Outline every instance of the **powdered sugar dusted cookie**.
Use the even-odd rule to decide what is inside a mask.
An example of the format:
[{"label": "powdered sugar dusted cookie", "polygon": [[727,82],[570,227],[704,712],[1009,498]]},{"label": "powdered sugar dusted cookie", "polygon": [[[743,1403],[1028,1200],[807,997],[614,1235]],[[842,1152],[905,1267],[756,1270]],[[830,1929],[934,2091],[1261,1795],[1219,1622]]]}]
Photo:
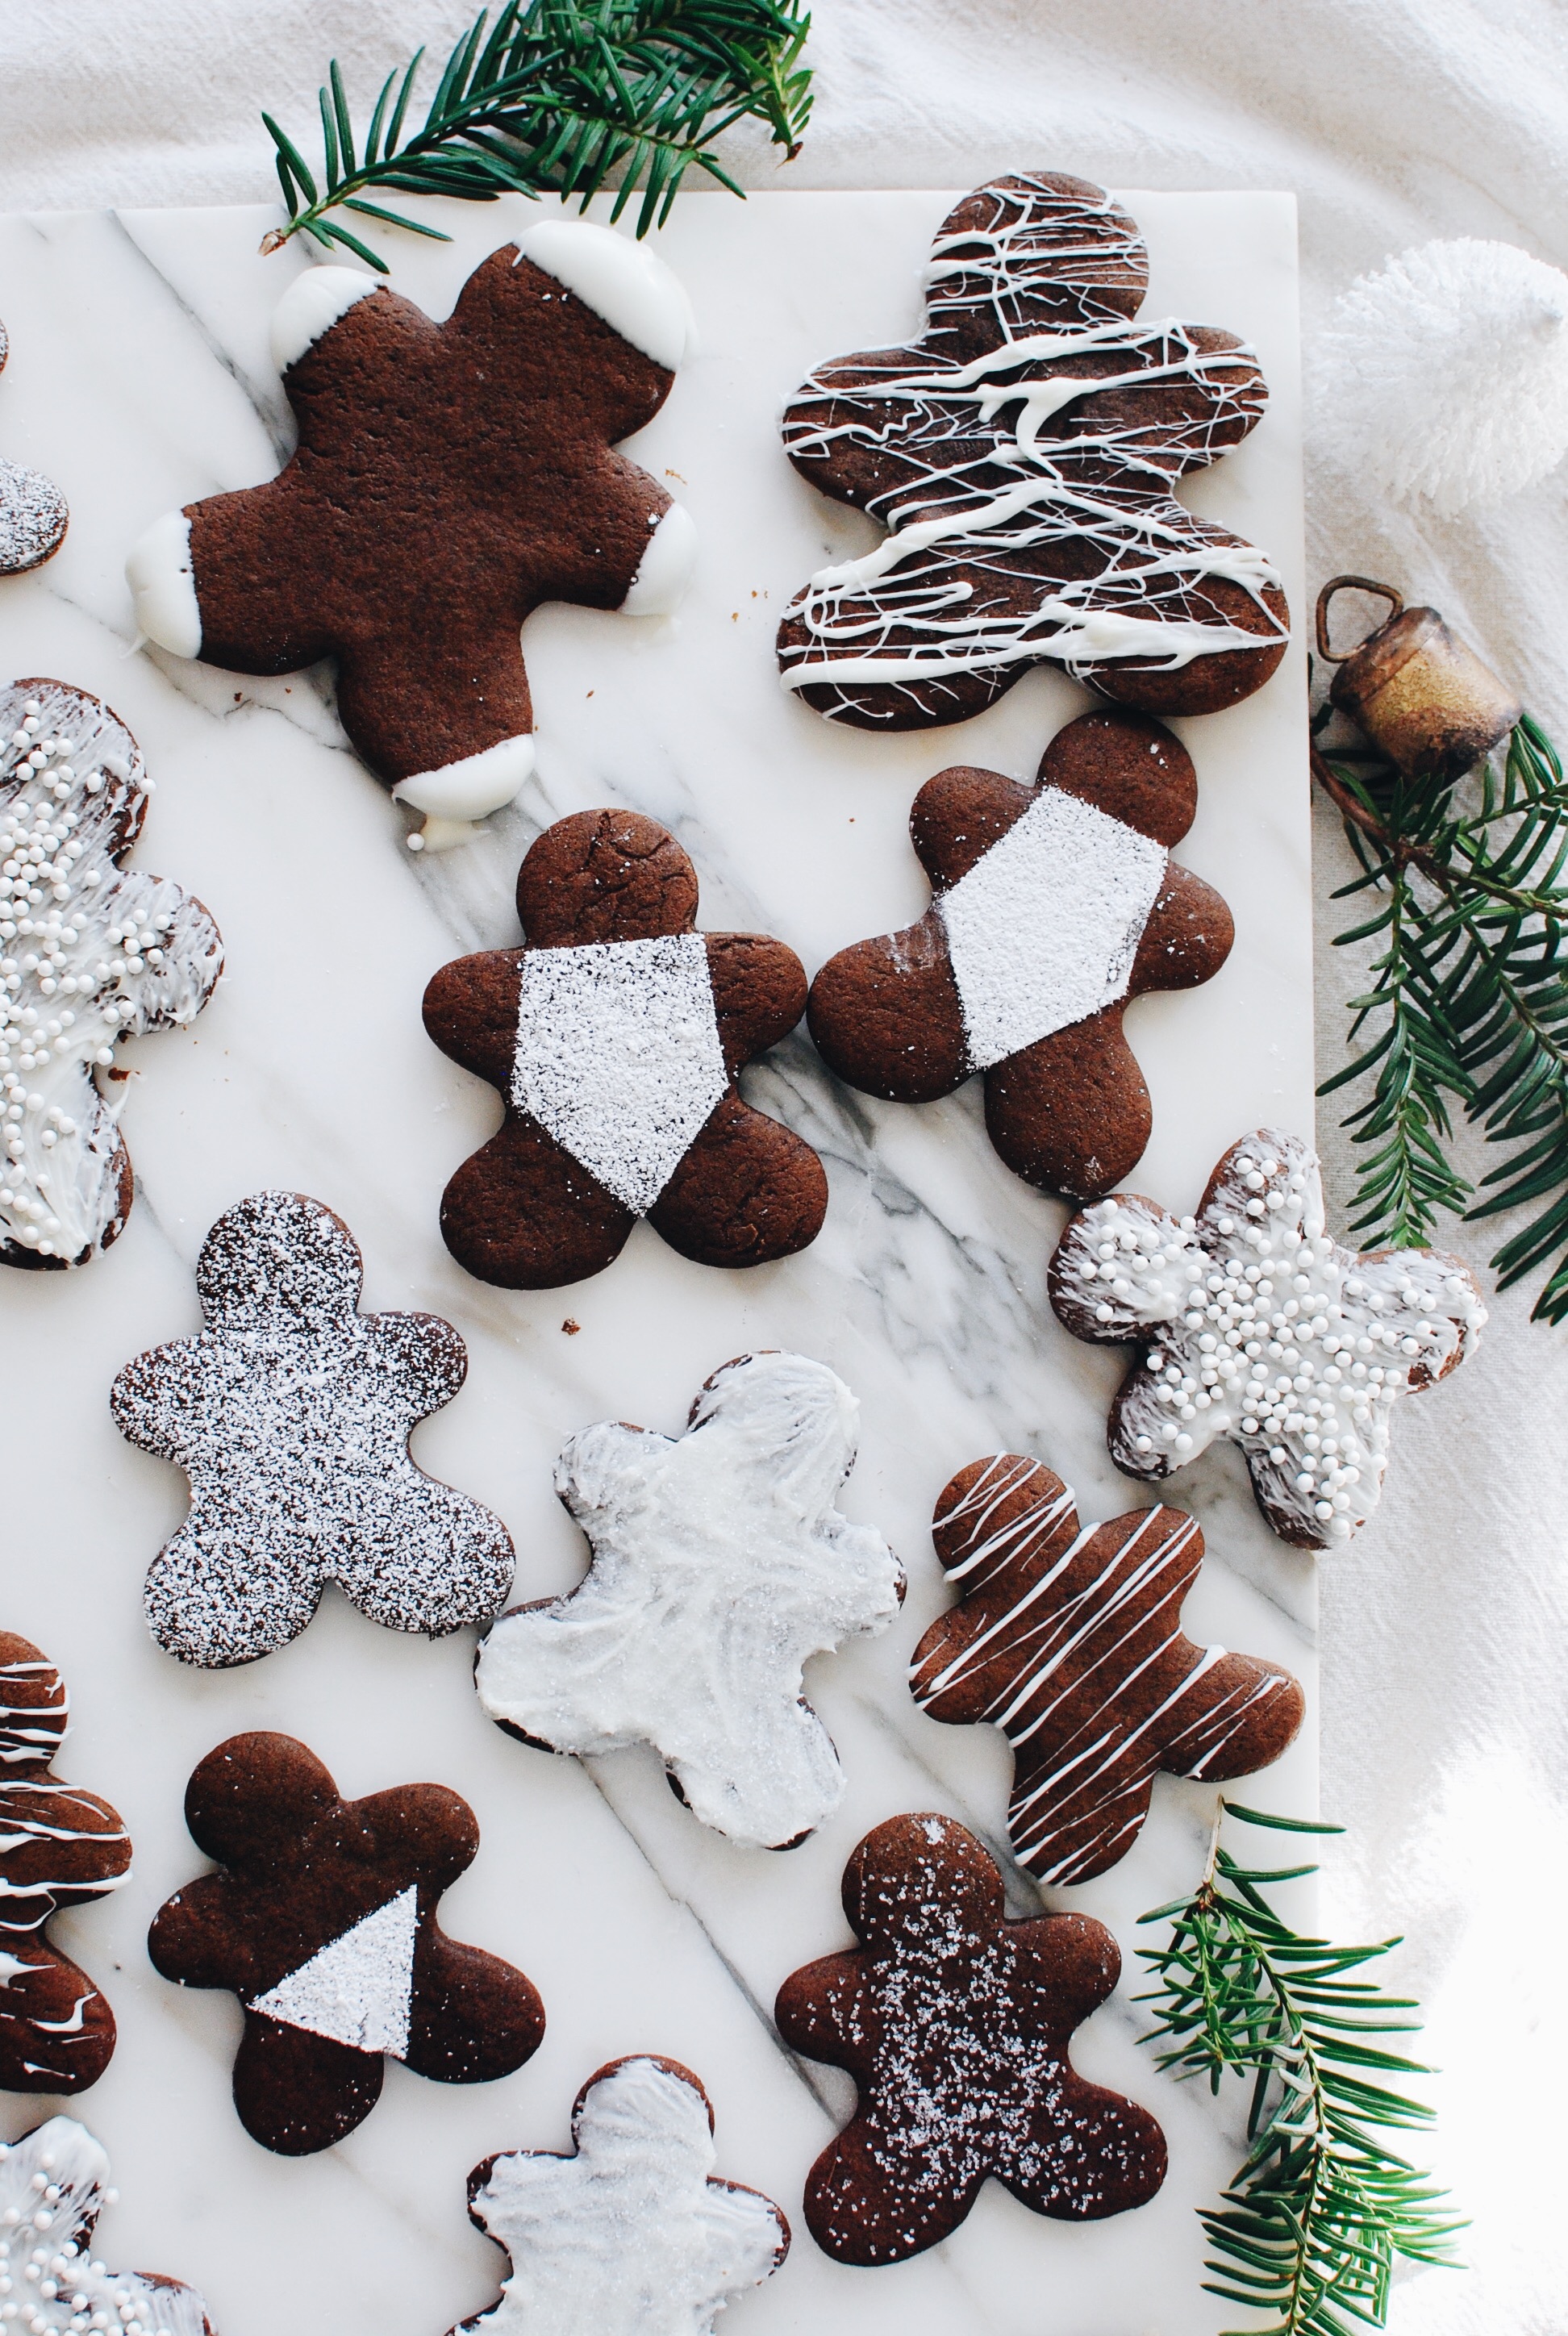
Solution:
[{"label": "powdered sugar dusted cookie", "polygon": [[1429,1387],[1466,1358],[1486,1318],[1477,1284],[1461,1259],[1420,1248],[1357,1255],[1327,1235],[1319,1162],[1305,1143],[1279,1130],[1261,1129],[1232,1145],[1214,1170],[1197,1214],[1178,1220],[1139,1194],[1118,1194],[1078,1213],[1069,1223],[1049,1267],[1050,1302],[1066,1328],[1080,1338],[1143,1348],[1111,1410],[1108,1442],[1113,1460],[1129,1475],[1161,1480],[1224,1436],[1242,1447],[1262,1514],[1281,1538],[1304,1547],[1327,1548],[1347,1538],[1376,1507],[1388,1462],[1392,1408],[1398,1397]]},{"label": "powdered sugar dusted cookie", "polygon": [[544,2010],[531,1982],[506,1961],[446,1937],[436,1920],[440,1898],[476,1856],[480,1831],[468,1804],[440,1785],[409,1785],[353,1802],[343,1800],[328,1770],[303,1743],[265,1731],[233,1737],[209,1753],[191,1775],[184,1806],[193,1840],[220,1868],[192,1882],[163,1905],[149,1932],[149,1953],[157,1971],[179,1985],[229,1990],[242,2001],[246,2024],[232,2078],[236,2108],[248,2132],[264,2146],[284,2155],[308,2155],[336,2143],[367,2117],[382,2088],[385,2055],[439,2082],[482,2083],[512,2073],[539,2048]]},{"label": "powdered sugar dusted cookie", "polygon": [[714,2176],[713,2114],[704,2088],[689,2069],[663,2057],[642,2055],[614,2061],[589,2078],[577,2098],[572,2116],[573,2156],[522,2150],[492,2156],[473,2170],[468,2183],[470,2218],[507,2253],[513,2265],[496,2306],[461,2323],[461,2329],[507,2336],[711,2336],[718,2311],[774,2272],[789,2248],[789,2228],[780,2210],[761,2193]]},{"label": "powdered sugar dusted cookie", "polygon": [[938,774],[918,793],[909,822],[916,852],[932,883],[934,900],[919,924],[841,950],[817,973],[809,999],[810,1031],[832,1070],[859,1088],[891,1100],[925,1103],[952,1092],[971,1073],[984,1073],[987,1128],[1000,1156],[1015,1172],[1044,1188],[1081,1197],[1104,1192],[1132,1168],[1146,1146],[1152,1125],[1150,1095],[1122,1029],[1125,1007],[1139,995],[1200,986],[1222,967],[1234,938],[1231,913],[1222,896],[1168,856],[1196,815],[1196,777],[1190,756],[1170,733],[1142,715],[1093,713],[1066,725],[1047,748],[1033,788],[986,770],[959,766]]},{"label": "powdered sugar dusted cookie", "polygon": [[111,2271],[93,2250],[96,2224],[104,2208],[116,2203],[118,2193],[108,2186],[111,2163],[102,2146],[80,2123],[56,2116],[10,2145],[0,2144],[0,2273],[11,2300],[9,2317],[35,2336],[82,2336],[84,2331],[113,2330],[121,2336],[216,2336],[202,2298],[190,2286],[160,2274]]},{"label": "powdered sugar dusted cookie", "polygon": [[491,1511],[420,1470],[407,1449],[412,1427],[453,1399],[466,1375],[466,1351],[460,1335],[443,1319],[417,1312],[359,1313],[363,1261],[349,1229],[324,1204],[295,1192],[256,1193],[219,1218],[204,1242],[196,1274],[205,1325],[198,1336],[149,1350],[122,1369],[110,1398],[116,1425],[130,1441],[182,1467],[191,1482],[191,1513],[150,1568],[144,1602],[152,1636],[180,1660],[210,1668],[249,1661],[287,1643],[307,1625],[330,1580],[371,1620],[391,1630],[441,1635],[495,1614],[511,1583],[515,1552],[504,1526]]},{"label": "powdered sugar dusted cookie", "polygon": [[843,1781],[832,1740],[801,1692],[804,1660],[853,1635],[880,1632],[897,1612],[905,1584],[897,1561],[875,1528],[851,1523],[833,1504],[855,1459],[858,1404],[828,1368],[795,1354],[762,1353],[726,1363],[698,1394],[686,1435],[674,1438],[607,1421],[574,1436],[556,1465],[556,1491],[593,1545],[589,1572],[573,1593],[504,1614],[481,1645],[475,1678],[482,1708],[507,1729],[549,1749],[590,1756],[645,1741],[657,1748],[681,1796],[699,1819],[745,1847],[786,1847],[823,1823],[840,1801]]},{"label": "powdered sugar dusted cookie", "polygon": [[143,535],[127,563],[141,631],[165,649],[240,672],[277,676],[334,657],[339,715],[355,746],[397,798],[428,815],[422,841],[441,847],[473,834],[472,822],[511,800],[533,768],[533,716],[518,630],[532,609],[552,599],[642,616],[667,613],[685,589],[696,540],[689,517],[646,472],[613,450],[663,406],[687,345],[690,309],[677,278],[647,247],[599,225],[541,215],[475,269],[443,324],[367,274],[342,267],[307,268],[287,289],[272,321],[272,353],[298,424],[298,450],[277,479],[169,513]]},{"label": "powdered sugar dusted cookie", "polygon": [[1135,322],[1149,280],[1146,248],[1134,219],[1097,185],[1057,174],[998,177],[964,199],[938,229],[927,274],[927,331],[917,343],[836,358],[812,375],[784,409],[784,444],[797,471],[822,492],[865,511],[889,532],[872,551],[822,569],[795,598],[778,631],[783,682],[830,719],[896,731],[948,723],[973,715],[1047,657],[1114,698],[1159,713],[1207,713],[1248,696],[1277,668],[1289,634],[1280,574],[1259,550],[1184,509],[1175,482],[1242,442],[1261,418],[1267,393],[1254,352],[1230,332],[1173,319]]},{"label": "powdered sugar dusted cookie", "polygon": [[1279,1666],[1191,1640],[1181,1631],[1181,1604],[1197,1578],[1203,1554],[1203,1531],[1184,1512],[1164,1507],[1137,1511],[1096,1526],[1082,1526],[1073,1494],[1048,1468],[1018,1455],[1004,1454],[974,1462],[953,1477],[938,1500],[932,1532],[939,1555],[961,1600],[924,1634],[911,1667],[914,1698],[933,1718],[952,1723],[994,1722],[1016,1753],[1008,1828],[1017,1856],[1047,1884],[1076,1883],[1109,1870],[1132,1846],[1147,1815],[1154,1774],[1227,1781],[1271,1766],[1296,1736],[1305,1707],[1299,1683]]},{"label": "powdered sugar dusted cookie", "polygon": [[[53,481],[38,471],[0,459],[0,574],[15,574],[33,569],[51,558],[65,536],[70,518],[65,497]],[[0,369],[4,368],[9,354],[9,340],[4,325],[0,323]]]},{"label": "powdered sugar dusted cookie", "polygon": [[1144,2204],[1165,2175],[1165,2140],[1154,2117],[1130,2101],[1078,2077],[1068,2058],[1072,2033],[1115,1990],[1121,1961],[1113,1934],[1089,1917],[1062,1913],[1015,1922],[1004,1919],[1001,1875],[979,1841],[946,1815],[915,1814],[881,1824],[862,1840],[844,1870],[843,1908],[862,1945],[797,1970],[779,1991],[774,2019],[792,2049],[848,2070],[860,2093],[855,2117],[816,2161],[805,2185],[804,2218],[820,2248],[841,2262],[872,2266],[901,2262],[937,2244],[962,2224],[988,2176],[998,2179],[1027,2208],[1057,2220],[1095,2220]]},{"label": "powdered sugar dusted cookie", "polygon": [[141,832],[152,787],[133,736],[102,701],[62,682],[33,677],[0,687],[0,1260],[12,1265],[60,1268],[85,1262],[119,1236],[131,1204],[132,1167],[117,1124],[124,1098],[109,1103],[95,1084],[122,1038],[193,1022],[208,1001],[222,968],[222,939],[204,905],[170,881],[122,867]]},{"label": "powdered sugar dusted cookie", "polygon": [[0,1632],[0,2089],[21,2092],[75,2093],[95,2083],[112,2059],[117,2035],[112,2010],[88,1975],[44,1935],[49,1922],[63,1908],[87,1904],[129,1880],[131,1845],[120,1815],[104,1799],[51,1775],[52,1761],[67,1731],[71,1699],[58,1670],[28,1640]]},{"label": "powdered sugar dusted cookie", "polygon": [[450,1251],[472,1274],[505,1287],[550,1288],[598,1272],[615,1259],[641,1215],[681,1254],[704,1264],[745,1267],[792,1255],[814,1239],[826,1212],[827,1184],[818,1156],[798,1135],[742,1101],[735,1081],[746,1064],[793,1030],[805,1007],[806,979],[795,953],[766,935],[696,932],[697,880],[688,855],[664,828],[636,813],[600,810],[559,820],[534,842],[520,868],[516,895],[526,946],[466,957],[441,969],[424,994],[425,1027],[442,1051],[501,1090],[508,1111],[500,1133],[460,1168],[443,1195],[442,1231]]}]

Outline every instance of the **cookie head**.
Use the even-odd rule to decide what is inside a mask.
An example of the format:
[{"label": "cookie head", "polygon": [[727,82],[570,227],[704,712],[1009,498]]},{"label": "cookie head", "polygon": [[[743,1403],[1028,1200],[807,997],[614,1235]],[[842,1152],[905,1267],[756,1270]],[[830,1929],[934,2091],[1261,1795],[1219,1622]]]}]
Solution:
[{"label": "cookie head", "polygon": [[272,1731],[256,1731],[229,1738],[200,1761],[189,1780],[185,1803],[186,1824],[199,1848],[220,1864],[238,1869],[266,1866],[285,1855],[300,1836],[340,1805],[336,1783],[327,1768],[302,1742]]},{"label": "cookie head", "polygon": [[828,1503],[852,1472],[858,1449],[859,1401],[842,1381],[814,1360],[789,1353],[766,1351],[735,1358],[711,1376],[693,1405],[688,1426],[733,1443],[738,1458],[745,1455],[774,1494],[809,1514]]},{"label": "cookie head", "polygon": [[1147,289],[1147,253],[1133,217],[1092,182],[1058,173],[1004,176],[968,195],[951,210],[937,232],[927,273],[927,305],[932,338],[943,338],[957,358],[970,359],[1052,328],[1093,326],[1135,316]]},{"label": "cookie head", "polygon": [[673,835],[655,822],[633,812],[599,811],[572,815],[555,822],[533,843],[522,862],[517,883],[517,908],[527,942],[533,948],[580,946],[652,939],[693,931],[698,902],[698,881],[690,858]]},{"label": "cookie head", "polygon": [[938,1894],[957,1924],[992,1924],[1002,1917],[1004,1903],[1001,1877],[994,1861],[968,1830],[944,1815],[930,1813],[897,1817],[878,1826],[860,1844],[845,1868],[842,1898],[850,1924],[868,1945],[924,1944],[930,1936],[930,1898]]},{"label": "cookie head", "polygon": [[322,1204],[301,1193],[271,1190],[249,1197],[216,1222],[204,1242],[197,1265],[197,1286],[205,1316],[214,1326],[238,1311],[306,1318],[320,1310],[354,1311],[363,1285],[363,1262],[356,1243],[342,1221]]}]

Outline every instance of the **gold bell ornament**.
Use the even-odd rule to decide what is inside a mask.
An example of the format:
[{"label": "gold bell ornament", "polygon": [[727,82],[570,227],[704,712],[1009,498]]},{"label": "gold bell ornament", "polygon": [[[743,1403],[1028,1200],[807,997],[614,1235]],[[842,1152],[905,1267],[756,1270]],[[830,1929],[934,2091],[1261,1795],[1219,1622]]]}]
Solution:
[{"label": "gold bell ornament", "polygon": [[[1316,605],[1316,638],[1322,659],[1338,667],[1329,692],[1331,704],[1351,718],[1380,752],[1407,776],[1451,783],[1471,768],[1514,729],[1524,715],[1521,703],[1430,606],[1405,607],[1401,595],[1383,583],[1357,575],[1340,575],[1325,584]],[[1360,590],[1388,602],[1391,614],[1352,649],[1337,651],[1330,646],[1329,612],[1334,596],[1345,589]]]}]

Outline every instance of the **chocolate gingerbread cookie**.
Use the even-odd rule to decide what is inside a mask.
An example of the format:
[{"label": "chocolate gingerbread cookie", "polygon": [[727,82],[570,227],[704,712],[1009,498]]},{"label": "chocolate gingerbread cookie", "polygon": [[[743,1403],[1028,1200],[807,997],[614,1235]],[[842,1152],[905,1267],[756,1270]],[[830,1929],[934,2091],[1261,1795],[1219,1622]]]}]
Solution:
[{"label": "chocolate gingerbread cookie", "polygon": [[1274,1762],[1297,1735],[1305,1708],[1300,1684],[1278,1665],[1193,1641],[1181,1631],[1181,1606],[1201,1571],[1204,1537],[1193,1517],[1170,1507],[1146,1509],[1085,1528],[1069,1488],[1038,1462],[1007,1453],[972,1463],[950,1480],[938,1501],[932,1535],[948,1577],[961,1586],[960,1601],[927,1630],[911,1669],[914,1698],[933,1718],[955,1724],[993,1722],[1014,1747],[1015,1778],[1008,1822],[1016,1855],[1046,1884],[1079,1883],[1108,1870],[1128,1852],[1146,1818],[1155,1773],[1220,1782],[1251,1775]]},{"label": "chocolate gingerbread cookie", "polygon": [[272,352],[298,424],[298,450],[274,481],[194,503],[154,523],[127,564],[141,632],[167,650],[243,673],[279,676],[333,657],[342,724],[367,764],[397,798],[431,816],[424,841],[435,846],[463,840],[475,819],[511,800],[533,767],[532,710],[518,630],[532,609],[551,599],[645,616],[667,612],[684,590],[695,541],[690,520],[648,473],[613,450],[659,412],[686,346],[690,310],[677,279],[647,247],[596,224],[541,217],[471,275],[450,317],[440,325],[375,277],[341,266],[307,268],[286,292],[272,323]]},{"label": "chocolate gingerbread cookie", "polygon": [[939,2243],[964,2222],[986,2178],[994,2176],[1032,2212],[1064,2221],[1095,2220],[1143,2205],[1160,2188],[1167,2162],[1164,2136],[1154,2117],[1127,2099],[1079,2078],[1067,2057],[1072,2033],[1114,1990],[1121,1965],[1115,1938],[1096,1921],[1071,1913],[1006,1921],[1000,1874],[979,1841],[949,1816],[921,1814],[893,1818],[868,1834],[851,1858],[842,1881],[845,1914],[863,1945],[804,1966],[784,1983],[774,2012],[781,2037],[793,2050],[848,2070],[860,2092],[855,2117],[816,2161],[805,2184],[804,2217],[817,2244],[838,2261],[872,2267],[902,2261]]},{"label": "chocolate gingerbread cookie", "polygon": [[1473,1273],[1458,1257],[1419,1248],[1358,1255],[1328,1235],[1318,1158],[1300,1138],[1266,1127],[1237,1141],[1216,1165],[1196,1215],[1178,1219],[1141,1194],[1119,1193],[1080,1212],[1069,1222],[1048,1270],[1049,1299],[1065,1328],[1086,1341],[1135,1344],[1141,1350],[1115,1401],[1107,1427],[1111,1457],[1126,1475],[1160,1481],[1224,1437],[1241,1447],[1263,1517],[1283,1541],[1319,1549],[1344,1541],[1376,1507],[1387,1467],[1393,1404],[1443,1379],[1471,1353],[1487,1316]]},{"label": "chocolate gingerbread cookie", "polygon": [[1170,319],[1135,323],[1149,279],[1146,248],[1134,219],[1096,184],[1057,174],[1002,176],[966,196],[938,229],[927,277],[927,331],[919,342],[840,357],[813,373],[785,408],[783,436],[791,462],[820,492],[865,512],[889,532],[874,550],[822,569],[796,597],[778,629],[778,658],[784,685],[828,717],[871,729],[908,730],[958,721],[982,709],[1040,659],[1054,659],[1107,696],[1158,714],[1205,714],[1248,696],[1276,669],[1288,639],[1288,612],[1277,570],[1255,547],[1186,510],[1173,492],[1179,478],[1237,445],[1259,422],[1268,394],[1254,351],[1228,331]]},{"label": "chocolate gingerbread cookie", "polygon": [[417,1312],[360,1313],[364,1263],[348,1227],[323,1204],[298,1193],[268,1191],[243,1201],[217,1222],[204,1241],[196,1273],[205,1327],[196,1337],[153,1348],[128,1363],[114,1381],[110,1401],[116,1426],[131,1442],[182,1467],[190,1481],[191,1512],[150,1567],[144,1593],[149,1629],[167,1652],[202,1668],[248,1662],[288,1642],[308,1625],[329,1581],[383,1628],[438,1636],[495,1614],[511,1583],[515,1552],[503,1523],[487,1508],[421,1470],[407,1448],[413,1427],[454,1397],[467,1372],[464,1341],[443,1319]]},{"label": "chocolate gingerbread cookie", "polygon": [[93,2136],[73,2119],[55,2116],[11,2144],[0,2144],[0,2278],[8,2303],[0,2313],[37,2336],[96,2336],[99,2331],[117,2331],[117,2336],[217,2336],[201,2296],[183,2282],[158,2273],[111,2271],[96,2251],[95,2235],[100,2214],[119,2195],[109,2186],[110,2160]]},{"label": "chocolate gingerbread cookie", "polygon": [[0,2090],[73,2094],[97,2082],[113,2053],[116,2033],[113,2011],[93,1981],[46,1936],[46,1926],[62,1908],[90,1903],[129,1880],[131,1845],[120,1815],[104,1799],[51,1775],[52,1763],[69,1725],[70,1698],[57,1668],[30,1641],[13,1633],[0,1633]]},{"label": "chocolate gingerbread cookie", "polygon": [[894,1101],[926,1102],[949,1095],[974,1072],[984,1073],[986,1124],[998,1153],[1016,1173],[1045,1189],[1081,1198],[1104,1192],[1128,1173],[1145,1149],[1153,1124],[1148,1089],[1123,1031],[1125,1009],[1136,996],[1203,985],[1223,966],[1234,936],[1230,910],[1219,893],[1168,857],[1196,815],[1196,780],[1190,756],[1170,733],[1144,715],[1093,713],[1066,725],[1047,748],[1033,788],[986,770],[959,766],[938,774],[918,793],[909,822],[916,852],[933,885],[933,903],[917,925],[842,949],[822,968],[811,988],[808,1027],[829,1067],[860,1090]]},{"label": "chocolate gingerbread cookie", "polygon": [[520,869],[516,894],[525,946],[463,958],[436,973],[424,995],[424,1026],[443,1052],[499,1089],[508,1107],[501,1132],[454,1174],[442,1201],[442,1234],[457,1260],[476,1277],[507,1288],[549,1288],[594,1275],[616,1259],[639,1215],[684,1256],[702,1264],[737,1267],[769,1262],[805,1248],[822,1227],[828,1194],[819,1158],[799,1136],[742,1101],[735,1081],[744,1066],[794,1029],[806,1004],[805,976],[793,950],[767,935],[696,932],[697,880],[688,855],[664,828],[638,813],[604,810],[560,819],[533,843]]},{"label": "chocolate gingerbread cookie", "polygon": [[[0,575],[19,574],[44,563],[57,550],[68,530],[69,513],[65,497],[56,484],[39,471],[0,458]],[[9,355],[9,339],[4,325],[0,323],[0,370],[4,369]]]},{"label": "chocolate gingerbread cookie", "polygon": [[123,866],[140,835],[153,788],[133,735],[104,703],[73,686],[36,676],[0,687],[0,1263],[57,1270],[86,1262],[118,1238],[132,1204],[133,1171],[118,1124],[124,1097],[111,1105],[96,1084],[122,1038],[192,1023],[209,1001],[223,967],[221,937],[204,905],[172,881]]},{"label": "chocolate gingerbread cookie", "polygon": [[162,1976],[182,1986],[230,1990],[242,2001],[246,2026],[232,2075],[235,2107],[248,2132],[264,2146],[287,2156],[312,2154],[342,2139],[368,2116],[381,2091],[385,2055],[439,2082],[482,2083],[511,2074],[536,2051],[545,2026],[540,1996],[523,1974],[493,1955],[448,1939],[437,1923],[438,1901],[476,1856],[480,1834],[471,1808],[454,1793],[438,1785],[411,1785],[346,1803],[325,1767],[303,1743],[264,1731],[235,1737],[210,1752],[190,1776],[184,1810],[192,1838],[221,1870],[196,1879],[164,1904],[149,1932],[149,1956]]},{"label": "chocolate gingerbread cookie", "polygon": [[473,2170],[468,2184],[470,2218],[510,2257],[511,2267],[497,2305],[460,2323],[461,2331],[511,2336],[712,2336],[716,2316],[726,2304],[771,2276],[787,2253],[791,2233],[781,2211],[759,2192],[714,2176],[713,2111],[700,2080],[680,2062],[640,2054],[612,2061],[586,2080],[572,2108],[572,2154],[515,2150],[491,2156]]}]

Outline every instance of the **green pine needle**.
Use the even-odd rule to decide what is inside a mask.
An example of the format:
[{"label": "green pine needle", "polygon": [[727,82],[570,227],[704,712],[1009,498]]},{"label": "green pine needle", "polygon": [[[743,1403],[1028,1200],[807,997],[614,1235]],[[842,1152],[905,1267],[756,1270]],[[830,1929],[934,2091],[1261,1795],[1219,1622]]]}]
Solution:
[{"label": "green pine needle", "polygon": [[793,160],[811,113],[811,71],[799,62],[812,23],[802,0],[506,0],[487,36],[488,11],[482,12],[449,56],[423,122],[404,135],[423,48],[407,67],[386,76],[358,150],[342,74],[335,60],[318,96],[324,166],[318,181],[295,143],[268,113],[261,117],[271,139],[288,223],[262,240],[267,253],[303,232],[325,248],[342,243],[383,274],[387,262],[326,214],[342,206],[390,225],[447,240],[441,232],[362,200],[367,192],[392,191],[487,201],[506,191],[579,199],[581,206],[613,181],[617,219],[641,187],[635,234],[664,222],[689,168],[739,195],[744,192],[708,151],[722,134],[745,119],[760,121]]},{"label": "green pine needle", "polygon": [[[1443,1210],[1477,1220],[1524,1206],[1536,1212],[1492,1258],[1504,1289],[1546,1263],[1549,1271],[1533,1316],[1553,1324],[1568,1317],[1568,783],[1552,743],[1528,715],[1512,732],[1501,774],[1490,760],[1479,771],[1477,799],[1457,809],[1456,785],[1411,779],[1369,756],[1329,759],[1314,751],[1314,771],[1340,810],[1361,873],[1335,897],[1369,895],[1372,912],[1338,937],[1337,946],[1378,939],[1370,988],[1351,1001],[1350,1046],[1363,1048],[1319,1088],[1325,1095],[1369,1077],[1371,1094],[1343,1122],[1362,1147],[1354,1231],[1395,1248],[1427,1243]],[[1481,1182],[1479,1199],[1448,1157],[1453,1107],[1509,1153]]]},{"label": "green pine needle", "polygon": [[[1454,2268],[1453,2236],[1464,2225],[1441,2209],[1444,2195],[1389,2145],[1389,2132],[1430,2127],[1431,2111],[1378,2080],[1425,2073],[1421,2065],[1371,2040],[1414,2031],[1413,2005],[1351,1975],[1400,1942],[1345,1949],[1292,1931],[1262,1895],[1268,1887],[1317,1868],[1244,1869],[1219,1844],[1218,1820],[1207,1871],[1194,1896],[1142,1917],[1144,1922],[1174,1921],[1166,1947],[1139,1952],[1159,1985],[1138,2000],[1156,2007],[1155,2024],[1141,2041],[1166,2043],[1157,2064],[1183,2077],[1204,2076],[1216,2095],[1226,2071],[1252,2076],[1248,2156],[1218,2208],[1202,2218],[1212,2248],[1205,2290],[1261,2317],[1244,2336],[1351,2336],[1352,2325],[1385,2326],[1393,2257]],[[1221,1811],[1251,1825],[1331,1834],[1339,1828],[1278,1818],[1224,1802]]]}]

